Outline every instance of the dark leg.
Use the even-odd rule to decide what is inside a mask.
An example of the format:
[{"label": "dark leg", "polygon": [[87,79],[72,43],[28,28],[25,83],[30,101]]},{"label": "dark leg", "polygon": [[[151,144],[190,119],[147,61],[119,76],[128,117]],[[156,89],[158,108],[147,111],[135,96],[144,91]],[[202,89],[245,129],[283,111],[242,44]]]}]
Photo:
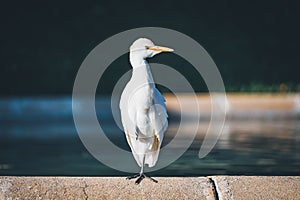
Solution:
[{"label": "dark leg", "polygon": [[136,180],[135,184],[139,184],[145,177],[142,173],[141,176],[140,174],[137,180]]},{"label": "dark leg", "polygon": [[140,173],[130,177],[125,178],[129,180],[132,179],[137,178],[137,181],[136,179],[135,184],[139,184],[144,178],[147,178],[156,183],[159,182],[151,177],[146,176],[143,171],[144,171],[145,156],[144,156],[142,165]]},{"label": "dark leg", "polygon": [[136,178],[140,176],[140,174],[135,174],[137,175],[130,176],[126,178],[128,180]]}]

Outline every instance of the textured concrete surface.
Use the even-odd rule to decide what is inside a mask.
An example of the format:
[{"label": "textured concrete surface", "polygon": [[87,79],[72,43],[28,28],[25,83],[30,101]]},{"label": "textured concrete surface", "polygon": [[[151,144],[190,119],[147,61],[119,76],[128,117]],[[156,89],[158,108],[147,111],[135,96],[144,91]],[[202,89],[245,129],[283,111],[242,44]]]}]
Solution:
[{"label": "textured concrete surface", "polygon": [[300,176],[214,176],[210,178],[212,178],[216,186],[218,193],[219,199],[232,199],[239,200],[237,199],[250,200],[275,200],[279,199],[298,200],[300,199]]},{"label": "textured concrete surface", "polygon": [[160,182],[156,183],[146,179],[143,180],[140,185],[135,185],[134,180],[125,180],[125,177],[0,177],[0,200],[13,199],[77,199],[201,199],[214,199],[214,195],[213,188],[209,181],[209,179],[204,177],[184,178],[167,178],[161,177],[155,178]]},{"label": "textured concrete surface", "polygon": [[0,200],[17,199],[110,199],[205,199],[209,200],[218,199],[252,199],[268,200],[271,199],[300,199],[300,176],[280,176],[276,177],[266,176],[213,176],[211,177],[160,177],[156,178],[159,182],[155,183],[146,179],[139,185],[135,185],[133,180],[127,180],[123,177],[0,177]]}]

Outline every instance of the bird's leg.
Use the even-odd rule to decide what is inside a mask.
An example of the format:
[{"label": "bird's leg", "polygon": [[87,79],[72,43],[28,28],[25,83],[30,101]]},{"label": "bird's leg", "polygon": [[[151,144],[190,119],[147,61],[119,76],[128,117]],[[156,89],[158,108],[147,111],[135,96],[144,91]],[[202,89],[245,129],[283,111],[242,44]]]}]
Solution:
[{"label": "bird's leg", "polygon": [[141,175],[142,175],[144,171],[145,157],[145,153],[143,157],[142,164],[140,174]]},{"label": "bird's leg", "polygon": [[145,178],[147,178],[156,183],[159,182],[151,177],[145,175],[144,172],[145,157],[145,156],[144,154],[142,169],[141,167],[141,170],[140,175],[141,175]]},{"label": "bird's leg", "polygon": [[143,159],[142,165],[140,173],[126,178],[127,179],[129,180],[132,179],[139,177],[136,182],[136,184],[139,184],[142,180],[142,179],[146,178],[141,176],[143,176],[144,166],[145,159],[145,155],[144,154]]},{"label": "bird's leg", "polygon": [[128,179],[129,179],[129,180],[134,178],[138,178],[137,179],[135,182],[135,184],[139,184],[144,178],[147,178],[156,183],[159,182],[151,177],[145,175],[144,172],[144,171],[145,155],[144,155],[141,169],[140,173],[136,175],[129,177],[125,178]]},{"label": "bird's leg", "polygon": [[135,183],[135,184],[139,184],[145,177],[143,173],[144,171],[145,156],[145,154],[143,157],[141,169],[139,176]]}]

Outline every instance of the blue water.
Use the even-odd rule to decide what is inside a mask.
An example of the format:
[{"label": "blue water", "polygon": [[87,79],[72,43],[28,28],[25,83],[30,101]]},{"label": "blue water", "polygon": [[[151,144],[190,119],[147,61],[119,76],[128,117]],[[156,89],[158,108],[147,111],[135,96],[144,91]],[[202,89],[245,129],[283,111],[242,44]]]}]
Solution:
[{"label": "blue water", "polygon": [[[129,174],[111,169],[98,161],[85,149],[78,136],[75,128],[72,116],[71,98],[67,97],[53,98],[26,98],[0,98],[0,175],[66,175],[115,176],[123,176]],[[193,143],[182,157],[167,167],[151,173],[157,176],[192,176],[215,175],[300,175],[300,125],[299,120],[254,121],[226,121],[222,135],[212,152],[203,159],[198,159],[198,153],[209,122],[201,122],[199,132]],[[113,120],[110,109],[110,102],[108,98],[97,98],[96,104],[97,114],[101,112],[101,125],[105,127],[105,132],[114,143],[125,149],[130,150],[122,132]],[[170,126],[164,140],[164,145],[170,141],[175,130],[179,123],[170,116]]]}]

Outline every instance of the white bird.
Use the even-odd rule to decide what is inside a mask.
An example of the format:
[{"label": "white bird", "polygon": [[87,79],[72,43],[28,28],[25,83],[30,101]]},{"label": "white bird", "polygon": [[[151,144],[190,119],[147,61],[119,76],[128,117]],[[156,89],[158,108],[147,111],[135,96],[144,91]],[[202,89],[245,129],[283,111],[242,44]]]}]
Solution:
[{"label": "white bird", "polygon": [[157,163],[160,148],[163,139],[164,133],[168,127],[167,114],[164,98],[155,86],[149,65],[146,59],[162,52],[171,52],[174,50],[166,47],[155,46],[151,40],[144,38],[139,38],[130,46],[130,62],[133,69],[131,78],[124,89],[120,101],[121,119],[127,141],[131,149],[133,155],[137,163],[141,168],[140,173],[127,179],[138,178],[135,183],[138,184],[146,177],[155,182],[157,182],[154,178],[148,177],[144,174],[144,165],[148,164],[149,167],[153,167]]}]

